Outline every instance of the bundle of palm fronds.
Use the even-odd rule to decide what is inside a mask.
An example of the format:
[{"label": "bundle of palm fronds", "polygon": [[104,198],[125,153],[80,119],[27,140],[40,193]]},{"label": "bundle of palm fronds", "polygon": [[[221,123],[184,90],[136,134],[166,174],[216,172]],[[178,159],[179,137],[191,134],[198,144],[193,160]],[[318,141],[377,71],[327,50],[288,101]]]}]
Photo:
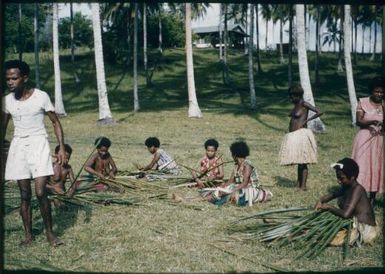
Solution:
[{"label": "bundle of palm fronds", "polygon": [[328,211],[313,211],[305,215],[294,215],[291,213],[300,211],[311,210],[306,208],[287,208],[285,209],[279,209],[262,212],[252,216],[241,219],[237,222],[254,219],[258,219],[264,221],[256,224],[249,224],[245,226],[236,226],[229,229],[233,232],[245,232],[247,240],[255,239],[261,242],[269,242],[269,245],[275,245],[279,247],[286,246],[290,246],[296,250],[301,250],[300,254],[295,257],[295,259],[303,257],[313,258],[319,255],[332,241],[340,230],[348,230],[344,241],[343,258],[347,256],[348,251],[350,230],[352,226],[352,219],[344,219],[333,214]]},{"label": "bundle of palm fronds", "polygon": [[64,195],[59,194],[51,195],[49,199],[56,199],[65,203],[83,206],[86,205],[94,205],[98,204],[105,205],[113,204],[122,205],[135,205],[139,204],[139,198],[130,196],[117,194],[113,193],[105,193],[107,192],[99,193],[91,192],[89,193],[76,193],[71,197]]}]

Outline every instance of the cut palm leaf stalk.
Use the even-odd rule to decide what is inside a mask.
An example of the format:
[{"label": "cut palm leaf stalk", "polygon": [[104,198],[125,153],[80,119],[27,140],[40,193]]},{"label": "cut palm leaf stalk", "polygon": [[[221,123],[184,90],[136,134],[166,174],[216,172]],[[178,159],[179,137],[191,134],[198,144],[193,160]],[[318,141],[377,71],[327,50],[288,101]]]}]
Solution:
[{"label": "cut palm leaf stalk", "polygon": [[52,195],[51,197],[59,200],[65,202],[80,206],[89,204],[100,205],[114,204],[123,205],[135,205],[139,204],[139,199],[135,197],[124,197],[121,195],[116,195],[108,193],[84,193],[80,194],[76,194],[72,197],[68,197],[63,195]]},{"label": "cut palm leaf stalk", "polygon": [[[244,218],[232,223],[230,230],[232,232],[240,232],[247,235],[243,237],[250,241],[250,236],[261,242],[267,242],[269,246],[277,245],[278,247],[289,246],[296,250],[300,250],[300,253],[294,259],[304,258],[302,257],[314,258],[321,254],[334,238],[340,230],[347,230],[349,235],[345,237],[343,249],[343,258],[346,259],[349,242],[350,231],[352,224],[352,219],[344,219],[333,214],[328,211],[314,211],[302,216],[284,216],[288,218],[282,218],[281,222],[273,223],[260,223],[248,224],[248,226],[243,225],[242,230],[232,227],[241,221],[256,219],[276,218],[275,214],[280,214],[291,213],[295,211],[301,211],[310,210],[307,208],[288,208],[286,209],[278,209],[261,212],[252,216]],[[279,217],[283,217],[281,214]]]}]

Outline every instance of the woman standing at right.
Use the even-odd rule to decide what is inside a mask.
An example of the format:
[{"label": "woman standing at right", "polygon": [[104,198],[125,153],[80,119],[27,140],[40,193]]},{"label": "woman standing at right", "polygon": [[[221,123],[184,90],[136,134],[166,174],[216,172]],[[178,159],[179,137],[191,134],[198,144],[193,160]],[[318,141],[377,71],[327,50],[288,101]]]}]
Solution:
[{"label": "woman standing at right", "polygon": [[369,88],[370,96],[362,98],[359,101],[356,112],[356,123],[360,128],[353,141],[352,158],[358,163],[360,170],[357,180],[365,189],[369,194],[369,198],[373,207],[374,205],[377,192],[383,193],[383,168],[384,162],[383,143],[384,133],[383,129],[384,113],[384,104],[385,78],[381,77],[375,77],[372,82]]}]

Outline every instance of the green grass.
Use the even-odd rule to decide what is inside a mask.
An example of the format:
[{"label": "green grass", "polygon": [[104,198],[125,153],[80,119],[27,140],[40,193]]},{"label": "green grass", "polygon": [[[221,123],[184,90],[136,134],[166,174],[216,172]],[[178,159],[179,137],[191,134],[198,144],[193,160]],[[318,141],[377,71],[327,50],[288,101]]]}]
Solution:
[{"label": "green grass", "polygon": [[[61,56],[62,79],[64,102],[68,117],[60,119],[65,133],[65,141],[74,148],[71,162],[76,174],[90,152],[96,136],[105,135],[113,141],[110,150],[120,170],[134,170],[133,162],[146,163],[151,157],[143,143],[148,136],[159,136],[162,146],[182,165],[193,166],[204,153],[203,142],[211,136],[220,142],[219,150],[225,161],[230,160],[229,144],[242,137],[249,144],[251,152],[250,159],[257,167],[262,183],[274,193],[273,201],[263,204],[258,204],[250,208],[240,208],[230,205],[219,208],[205,203],[182,205],[172,203],[169,199],[144,201],[140,206],[103,206],[88,208],[69,207],[68,211],[53,209],[54,229],[66,244],[56,249],[50,248],[46,241],[38,207],[33,207],[33,223],[36,240],[29,248],[20,248],[18,244],[23,235],[23,225],[16,209],[4,216],[4,256],[6,269],[32,269],[37,266],[73,271],[118,272],[274,272],[268,265],[290,271],[338,271],[383,266],[382,245],[383,235],[371,246],[351,249],[348,260],[343,262],[341,248],[328,248],[317,259],[290,261],[299,253],[288,248],[276,249],[257,242],[240,242],[236,236],[227,233],[227,227],[230,222],[264,210],[285,207],[313,206],[320,196],[336,185],[336,178],[329,164],[351,154],[352,141],[357,129],[351,127],[351,117],[345,75],[336,73],[337,61],[334,54],[321,55],[321,84],[313,89],[316,105],[325,113],[322,119],[327,127],[327,133],[316,135],[319,149],[319,163],[309,167],[308,192],[297,192],[295,188],[296,167],[281,167],[278,163],[278,153],[282,137],[287,131],[291,106],[287,98],[287,66],[279,64],[277,56],[263,54],[262,59],[263,73],[255,76],[258,112],[249,111],[247,57],[240,51],[229,51],[229,62],[232,81],[230,87],[223,85],[216,50],[198,50],[194,51],[195,75],[198,101],[204,115],[203,119],[188,119],[187,114],[188,103],[184,53],[182,49],[166,49],[154,74],[152,87],[145,87],[143,70],[139,82],[140,112],[133,113],[132,72],[115,65],[105,64],[110,106],[116,125],[97,127],[98,107],[93,55],[87,51],[77,56],[76,65],[82,82],[78,85],[73,82],[69,55]],[[381,72],[380,62],[369,62],[362,56],[354,70],[356,88],[359,96],[366,96],[366,87],[371,77]],[[53,97],[53,66],[50,55],[46,54],[41,59],[42,88]],[[375,211],[377,220],[382,227],[384,200],[381,196],[380,204]],[[10,205],[18,205],[17,185],[9,183],[16,198],[5,202]],[[178,189],[174,192],[187,196],[197,196],[195,189]],[[47,119],[51,148],[57,146],[52,127]],[[229,176],[232,169],[231,165],[225,165],[225,177]],[[294,79],[298,80],[298,67],[294,63]],[[6,138],[11,140],[12,128],[11,122]],[[24,57],[32,63],[32,54]],[[309,64],[311,69],[314,63],[311,55]]]}]

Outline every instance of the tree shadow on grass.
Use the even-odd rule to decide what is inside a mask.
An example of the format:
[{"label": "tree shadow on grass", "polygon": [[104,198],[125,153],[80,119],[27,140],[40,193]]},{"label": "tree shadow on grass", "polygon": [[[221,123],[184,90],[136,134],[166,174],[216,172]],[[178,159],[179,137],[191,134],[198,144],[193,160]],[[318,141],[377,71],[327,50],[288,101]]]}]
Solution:
[{"label": "tree shadow on grass", "polygon": [[292,188],[296,187],[296,181],[291,180],[287,178],[280,176],[275,176],[274,178],[276,182],[276,185],[281,187]]}]

